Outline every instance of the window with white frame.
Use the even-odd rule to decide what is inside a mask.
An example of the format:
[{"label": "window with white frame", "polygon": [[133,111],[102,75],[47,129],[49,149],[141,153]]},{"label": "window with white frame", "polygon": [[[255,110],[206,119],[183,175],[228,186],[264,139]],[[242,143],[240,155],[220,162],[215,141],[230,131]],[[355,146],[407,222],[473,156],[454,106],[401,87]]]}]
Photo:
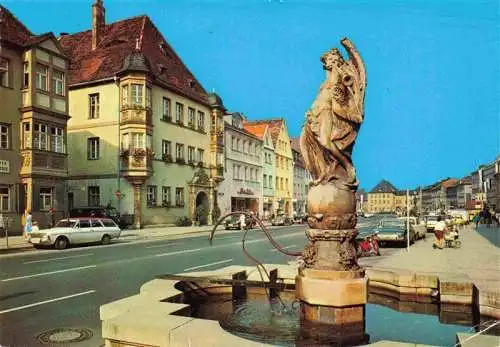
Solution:
[{"label": "window with white frame", "polygon": [[198,111],[198,130],[204,131],[205,127],[205,116],[204,112],[200,111]]},{"label": "window with white frame", "polygon": [[33,138],[33,145],[34,149],[47,150],[48,140],[47,142],[48,133],[47,129],[47,125],[35,123],[34,125]]},{"label": "window with white frame", "polygon": [[171,142],[167,140],[162,140],[162,155],[171,155]]},{"label": "window with white frame", "polygon": [[144,133],[132,133],[131,143],[131,147],[134,148],[145,148],[144,137]]},{"label": "window with white frame", "polygon": [[10,188],[7,186],[0,186],[0,212],[6,212],[10,211]]},{"label": "window with white frame", "polygon": [[184,116],[183,115],[184,111],[184,107],[183,104],[179,103],[176,103],[176,122],[180,124],[183,124],[183,120]]},{"label": "window with white frame", "polygon": [[58,127],[52,127],[50,128],[51,134],[51,151],[59,153],[64,153],[64,142],[63,129]]},{"label": "window with white frame", "polygon": [[129,102],[128,93],[129,88],[128,84],[126,84],[121,87],[122,92],[122,106],[128,106]]},{"label": "window with white frame", "polygon": [[24,62],[23,65],[23,73],[22,88],[28,88],[30,84],[30,75],[29,64],[28,62]]},{"label": "window with white frame", "polygon": [[273,176],[270,175],[269,178],[269,183],[268,187],[271,188],[273,188]]},{"label": "window with white frame", "polygon": [[188,146],[188,162],[190,163],[194,163],[195,159],[195,148],[191,146]]},{"label": "window with white frame", "polygon": [[124,149],[128,149],[130,144],[129,139],[129,133],[124,133],[122,136],[121,144],[121,148]]},{"label": "window with white frame", "polygon": [[141,84],[132,84],[131,87],[131,99],[132,105],[141,106],[143,101],[143,87],[145,87]]},{"label": "window with white frame", "polygon": [[163,186],[162,189],[162,205],[165,206],[170,206],[171,204],[171,187],[167,186]]},{"label": "window with white frame", "polygon": [[65,74],[62,72],[57,70],[53,70],[52,73],[52,88],[53,92],[57,95],[64,96],[65,94]]},{"label": "window with white frame", "polygon": [[176,206],[184,206],[184,188],[178,187],[176,189]]},{"label": "window with white frame", "polygon": [[100,206],[100,187],[98,186],[89,186],[88,189],[88,206],[92,207],[95,206]]},{"label": "window with white frame", "polygon": [[0,85],[5,87],[9,87],[9,60],[3,57],[0,57]]},{"label": "window with white frame", "polygon": [[99,118],[100,105],[99,94],[100,93],[95,93],[93,94],[89,94],[89,119],[95,119]]},{"label": "window with white frame", "polygon": [[198,149],[198,162],[199,162],[203,163],[204,161],[204,150],[202,149]]},{"label": "window with white frame", "polygon": [[9,134],[9,126],[7,125],[0,125],[0,149],[9,149],[10,145]]},{"label": "window with white frame", "polygon": [[9,173],[10,171],[10,162],[7,160],[0,160],[0,173]]},{"label": "window with white frame", "polygon": [[147,186],[147,205],[151,207],[152,206],[156,206],[157,196],[157,186],[156,186],[151,185]]},{"label": "window with white frame", "polygon": [[91,138],[88,138],[87,152],[87,156],[88,160],[95,160],[99,159],[100,145],[100,141],[99,137],[95,137]]},{"label": "window with white frame", "polygon": [[188,126],[194,129],[195,127],[195,109],[191,107],[188,107]]},{"label": "window with white frame", "polygon": [[36,88],[40,90],[48,91],[48,77],[47,79],[48,73],[48,69],[45,65],[37,64],[36,69]]},{"label": "window with white frame", "polygon": [[30,124],[29,122],[25,122],[24,124],[23,122],[23,148],[27,149],[28,148],[32,148],[32,138],[30,128]]},{"label": "window with white frame", "polygon": [[52,188],[40,188],[40,193],[39,198],[40,198],[39,202],[39,206],[41,211],[46,211],[52,208],[53,197],[52,194]]},{"label": "window with white frame", "polygon": [[182,144],[176,144],[176,159],[184,159],[184,145]]},{"label": "window with white frame", "polygon": [[151,89],[152,88],[146,87],[146,107],[150,109],[152,108],[152,93]]},{"label": "window with white frame", "polygon": [[163,100],[163,118],[164,120],[168,119],[171,120],[171,109],[170,111],[171,106],[171,102],[169,98],[164,97]]}]

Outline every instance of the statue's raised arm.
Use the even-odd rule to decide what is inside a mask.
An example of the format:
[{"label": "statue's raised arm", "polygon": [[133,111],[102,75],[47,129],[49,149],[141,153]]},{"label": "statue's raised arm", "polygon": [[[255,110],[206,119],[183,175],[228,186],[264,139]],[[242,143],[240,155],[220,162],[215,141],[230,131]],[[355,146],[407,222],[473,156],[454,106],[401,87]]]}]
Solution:
[{"label": "statue's raised arm", "polygon": [[349,39],[344,37],[341,41],[341,43],[347,51],[350,58],[350,63],[352,63],[358,72],[359,79],[360,83],[360,89],[364,96],[364,92],[366,87],[366,72],[365,67],[360,55],[355,47]]}]

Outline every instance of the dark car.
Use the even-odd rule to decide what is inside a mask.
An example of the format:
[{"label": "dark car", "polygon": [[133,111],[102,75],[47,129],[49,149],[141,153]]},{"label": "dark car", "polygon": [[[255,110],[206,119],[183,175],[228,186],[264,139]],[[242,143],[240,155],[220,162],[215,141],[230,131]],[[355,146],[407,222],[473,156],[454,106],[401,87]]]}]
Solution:
[{"label": "dark car", "polygon": [[113,220],[121,229],[123,229],[132,224],[132,220],[125,215],[120,215],[117,210],[113,207],[96,206],[90,207],[83,207],[75,208],[70,210],[70,217],[74,218],[79,217],[90,217],[109,218]]},{"label": "dark car", "polygon": [[307,214],[298,214],[294,216],[294,223],[301,224],[307,222]]},{"label": "dark car", "polygon": [[[407,235],[406,224],[404,221],[396,219],[387,219],[379,222],[379,224],[374,230],[380,243],[382,244],[391,243],[395,243],[400,245],[404,247],[407,243]],[[410,243],[413,243],[415,240],[415,235],[414,231],[412,227],[410,227]]]},{"label": "dark car", "polygon": [[274,226],[282,226],[291,225],[294,223],[292,218],[286,215],[282,215],[278,216],[271,221],[271,224]]}]

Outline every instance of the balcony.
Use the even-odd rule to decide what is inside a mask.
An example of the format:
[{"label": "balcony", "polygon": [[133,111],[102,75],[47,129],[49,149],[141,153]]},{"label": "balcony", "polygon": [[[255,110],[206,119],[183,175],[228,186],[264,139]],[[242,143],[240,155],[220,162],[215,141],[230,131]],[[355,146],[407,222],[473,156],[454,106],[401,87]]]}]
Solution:
[{"label": "balcony", "polygon": [[22,150],[21,155],[22,161],[20,173],[22,175],[28,176],[34,174],[50,175],[62,177],[67,176],[68,165],[67,164],[67,155],[63,153],[50,152],[46,151],[28,150]]},{"label": "balcony", "polygon": [[128,177],[128,176],[141,177],[147,177],[151,175],[152,167],[152,161],[154,157],[155,153],[151,149],[137,148],[123,149],[121,153],[121,171],[123,172],[123,176]]},{"label": "balcony", "polygon": [[141,106],[135,105],[126,105],[121,107],[121,125],[132,124],[139,124],[143,125],[152,126],[152,109]]}]

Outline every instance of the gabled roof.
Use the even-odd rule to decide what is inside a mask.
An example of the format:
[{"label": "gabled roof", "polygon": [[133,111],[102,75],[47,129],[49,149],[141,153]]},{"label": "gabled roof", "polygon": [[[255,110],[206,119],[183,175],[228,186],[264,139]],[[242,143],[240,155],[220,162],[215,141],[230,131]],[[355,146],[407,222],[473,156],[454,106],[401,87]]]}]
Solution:
[{"label": "gabled roof", "polygon": [[35,36],[27,27],[23,24],[8,10],[4,6],[0,5],[0,40],[8,42],[19,46],[23,46],[30,40]]},{"label": "gabled roof", "polygon": [[276,143],[278,139],[282,126],[284,123],[284,119],[280,118],[278,119],[261,120],[245,122],[250,126],[263,126],[267,125],[273,142],[273,145],[276,146]]},{"label": "gabled roof", "polygon": [[247,131],[258,137],[263,140],[266,132],[267,124],[255,124],[244,121],[243,128]]},{"label": "gabled roof", "polygon": [[397,189],[389,182],[385,180],[381,180],[370,192],[371,193],[393,193],[397,192]]},{"label": "gabled roof", "polygon": [[60,43],[64,50],[71,59],[69,81],[70,85],[96,81],[112,77],[123,71],[125,59],[130,55],[139,53],[144,56],[151,74],[156,82],[184,95],[206,104],[209,100],[205,90],[175,52],[152,22],[149,17],[143,15],[130,18],[105,25],[102,36],[96,48],[92,51],[92,30],[85,31],[69,35],[65,35],[60,38]]}]

